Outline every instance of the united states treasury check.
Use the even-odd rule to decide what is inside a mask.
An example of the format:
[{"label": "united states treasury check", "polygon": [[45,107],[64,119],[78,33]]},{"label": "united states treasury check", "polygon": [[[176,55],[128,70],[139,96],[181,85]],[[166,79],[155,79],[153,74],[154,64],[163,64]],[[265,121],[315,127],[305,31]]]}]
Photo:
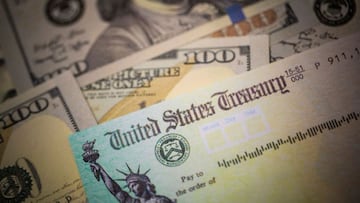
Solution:
[{"label": "united states treasury check", "polygon": [[88,197],[90,202],[142,201],[185,202],[341,202],[358,202],[360,198],[358,191],[360,183],[360,161],[357,157],[360,151],[358,144],[359,140],[360,100],[360,82],[358,78],[360,57],[359,47],[360,33],[345,38],[235,77],[212,86],[175,99],[168,100],[150,107],[74,134],[69,138],[72,150]]},{"label": "united states treasury check", "polygon": [[55,78],[0,105],[0,202],[75,202],[85,202],[86,199],[79,175],[68,142],[68,136],[73,133],[82,129],[87,128],[96,124],[96,122],[81,93],[80,89],[71,73],[67,72]]}]

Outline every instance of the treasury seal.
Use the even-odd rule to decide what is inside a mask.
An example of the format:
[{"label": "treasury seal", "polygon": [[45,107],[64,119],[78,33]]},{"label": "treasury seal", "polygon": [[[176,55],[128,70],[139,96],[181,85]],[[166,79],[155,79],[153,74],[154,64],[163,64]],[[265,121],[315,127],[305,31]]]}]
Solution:
[{"label": "treasury seal", "polygon": [[32,181],[30,176],[28,172],[25,170],[19,167],[15,166],[11,166],[1,169],[0,170],[0,202],[21,202],[25,200],[30,194],[32,185]]},{"label": "treasury seal", "polygon": [[329,26],[337,26],[345,24],[351,20],[355,14],[356,12],[356,5],[354,0],[316,0],[314,4],[314,11],[317,17],[320,21],[322,23]]},{"label": "treasury seal", "polygon": [[56,25],[64,26],[65,25],[69,25],[77,21],[82,15],[84,11],[84,4],[82,0],[50,0],[46,5],[46,13],[47,17],[50,21]]},{"label": "treasury seal", "polygon": [[190,146],[187,140],[182,136],[178,134],[173,133],[165,135],[158,140],[155,146],[155,155],[159,162],[166,166],[173,167],[178,166],[185,162],[189,156],[190,152]]}]

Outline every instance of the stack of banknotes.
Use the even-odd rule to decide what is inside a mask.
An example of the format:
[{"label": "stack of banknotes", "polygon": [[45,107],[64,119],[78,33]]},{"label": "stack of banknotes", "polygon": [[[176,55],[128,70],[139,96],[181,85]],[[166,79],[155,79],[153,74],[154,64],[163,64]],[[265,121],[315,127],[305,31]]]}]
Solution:
[{"label": "stack of banknotes", "polygon": [[360,136],[360,2],[354,0],[147,0],[0,0],[0,202],[142,202],[146,203],[201,202],[360,202]]}]

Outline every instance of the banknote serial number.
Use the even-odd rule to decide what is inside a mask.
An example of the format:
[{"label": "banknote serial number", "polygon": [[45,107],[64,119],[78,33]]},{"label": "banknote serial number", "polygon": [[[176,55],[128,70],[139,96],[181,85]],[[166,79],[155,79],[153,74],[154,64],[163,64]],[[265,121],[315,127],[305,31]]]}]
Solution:
[{"label": "banknote serial number", "polygon": [[360,53],[359,48],[355,47],[353,51],[348,53],[344,52],[331,56],[329,56],[327,60],[330,65],[332,65],[336,63],[339,63],[346,60],[351,60],[359,56],[360,56]]}]

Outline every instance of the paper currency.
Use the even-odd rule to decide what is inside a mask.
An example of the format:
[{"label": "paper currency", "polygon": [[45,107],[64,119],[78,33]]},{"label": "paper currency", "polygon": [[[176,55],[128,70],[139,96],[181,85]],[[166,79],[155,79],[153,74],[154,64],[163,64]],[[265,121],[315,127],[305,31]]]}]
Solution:
[{"label": "paper currency", "polygon": [[0,152],[1,156],[0,161],[0,202],[85,202],[86,199],[79,175],[68,142],[68,136],[73,133],[96,124],[95,120],[83,97],[79,88],[71,73],[65,73],[55,78],[0,105]]},{"label": "paper currency", "polygon": [[215,32],[208,36],[212,37],[241,36],[252,34],[270,34],[270,48],[271,60],[272,62],[312,48],[337,39],[355,32],[359,31],[360,17],[359,11],[360,9],[359,3],[355,3],[355,0],[336,1],[316,0],[309,0],[305,1],[299,0],[289,0],[283,2],[283,4],[276,5],[272,8],[264,10],[246,19]]},{"label": "paper currency", "polygon": [[330,41],[332,41],[356,32],[360,31],[360,6],[359,2],[355,3],[355,0],[336,1],[316,0],[317,1],[311,0],[312,10],[316,15],[318,20],[317,24],[287,38],[283,38],[277,43],[271,45],[271,56],[272,61],[278,60],[314,47],[317,47]]},{"label": "paper currency", "polygon": [[[287,1],[281,0],[283,1],[263,1],[251,6],[242,9],[251,23],[250,28],[258,34],[266,29],[267,33],[271,32],[272,42],[276,39],[279,40],[285,37],[289,37],[317,23],[316,18],[314,14],[310,13],[311,7],[305,2],[299,0]],[[140,58],[152,58],[154,57],[153,53],[159,50],[166,50],[165,46],[157,46],[157,45],[138,53],[124,59],[102,68],[101,71],[97,70],[78,78],[79,83],[82,87],[110,76],[112,74],[118,72],[128,65],[128,67]],[[212,25],[204,29],[205,30],[199,33],[213,33],[209,31],[214,28],[213,32],[218,31],[217,26]],[[190,35],[186,37],[195,36],[199,32],[190,32],[185,33]],[[227,23],[222,21],[220,27],[226,27]],[[175,43],[178,41],[182,41],[182,39],[171,41],[171,43]],[[258,12],[266,12],[260,16]],[[216,36],[219,36],[219,32],[217,32]],[[265,26],[269,23],[269,27]],[[229,35],[221,35],[225,37]]]},{"label": "paper currency", "polygon": [[[72,0],[68,1],[62,0],[16,1],[2,0],[0,11],[0,26],[2,30],[0,34],[5,56],[9,67],[13,67],[11,71],[12,76],[18,78],[15,82],[17,88],[21,91],[37,85],[66,70],[71,70],[76,77],[82,76],[98,67],[125,57],[135,52],[175,37],[186,31],[196,29],[202,25],[218,19],[226,14],[225,9],[235,3],[239,3],[244,6],[253,4],[259,0],[193,1],[168,1],[134,0],[129,1],[115,0],[94,1]],[[211,32],[211,29],[201,29],[194,36],[182,37],[167,44],[167,50],[157,50],[157,53],[153,53],[152,57],[158,55],[163,51],[168,51],[176,47],[181,43],[185,43]],[[217,27],[225,25],[214,22],[213,26]],[[229,18],[220,22],[230,23]]]},{"label": "paper currency", "polygon": [[360,33],[322,46],[252,71],[231,78],[218,84],[175,99],[171,99],[100,125],[74,134],[69,139],[86,192],[90,202],[126,202],[131,200],[147,202],[151,201],[176,202],[357,202],[360,198],[358,193],[360,182],[358,153],[360,109],[360,84],[358,79],[360,56],[359,47]]},{"label": "paper currency", "polygon": [[85,86],[82,90],[95,116],[99,122],[103,122],[115,118],[151,105],[172,96],[177,95],[208,85],[226,78],[258,67],[269,63],[268,36],[264,35],[257,36],[220,38],[199,40],[188,45],[176,49],[149,61],[118,73],[89,85]]},{"label": "paper currency", "polygon": [[0,103],[1,103],[8,99],[13,97],[17,94],[15,89],[14,88],[12,80],[5,66],[5,61],[2,57],[1,59],[1,52],[0,54]]}]

